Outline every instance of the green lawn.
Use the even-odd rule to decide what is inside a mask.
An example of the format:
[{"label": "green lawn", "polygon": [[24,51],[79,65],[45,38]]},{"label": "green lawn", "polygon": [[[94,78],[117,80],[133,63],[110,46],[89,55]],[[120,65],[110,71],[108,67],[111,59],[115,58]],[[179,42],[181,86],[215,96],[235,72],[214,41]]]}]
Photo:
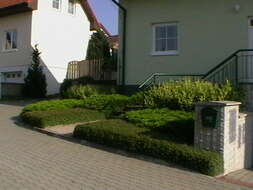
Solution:
[{"label": "green lawn", "polygon": [[26,112],[21,114],[21,118],[27,123],[35,127],[44,128],[57,125],[64,125],[82,122],[87,122],[91,121],[104,120],[106,116],[102,113],[97,111],[92,110],[75,108],[75,109],[52,110],[50,111],[38,111]]}]

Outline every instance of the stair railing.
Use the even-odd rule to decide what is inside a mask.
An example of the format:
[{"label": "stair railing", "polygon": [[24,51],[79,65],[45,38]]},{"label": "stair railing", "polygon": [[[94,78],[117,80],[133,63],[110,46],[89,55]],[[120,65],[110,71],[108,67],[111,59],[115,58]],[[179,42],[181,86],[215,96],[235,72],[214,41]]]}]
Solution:
[{"label": "stair railing", "polygon": [[150,87],[152,85],[158,85],[166,81],[176,80],[189,79],[193,80],[197,80],[201,79],[204,75],[200,74],[177,74],[173,75],[168,73],[154,73],[143,82],[139,87],[139,89],[142,89]]},{"label": "stair railing", "polygon": [[[205,74],[178,74],[172,75],[168,73],[154,73],[143,82],[138,88],[141,89],[155,85],[161,84],[162,82],[172,80],[192,79],[197,80],[205,80],[216,83],[221,84],[225,83],[226,81],[230,81],[233,85],[237,85],[240,83],[253,83],[253,49],[240,49],[235,52],[228,57],[219,64]],[[162,78],[168,78],[165,80],[159,80]]]},{"label": "stair railing", "polygon": [[240,83],[246,82],[250,80],[253,80],[253,49],[240,49],[232,54],[215,67],[205,74],[203,78],[202,79],[210,81],[216,83],[222,84],[227,81],[230,81],[232,84],[237,85]]}]

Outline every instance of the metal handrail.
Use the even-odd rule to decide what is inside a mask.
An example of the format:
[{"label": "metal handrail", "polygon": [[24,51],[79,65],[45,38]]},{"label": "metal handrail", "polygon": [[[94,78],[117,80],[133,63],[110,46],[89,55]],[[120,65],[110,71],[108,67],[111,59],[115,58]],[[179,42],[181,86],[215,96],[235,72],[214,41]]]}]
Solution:
[{"label": "metal handrail", "polygon": [[177,74],[161,73],[155,73],[153,74],[144,81],[139,87],[139,89],[141,89],[145,86],[151,81],[153,80],[154,81],[156,77],[164,76],[173,77],[202,77],[205,75],[201,74]]},{"label": "metal handrail", "polygon": [[[224,60],[219,64],[213,68],[205,74],[178,74],[160,73],[155,73],[148,77],[139,87],[139,89],[141,89],[149,83],[156,80],[154,79],[157,77],[163,76],[174,77],[201,77],[201,79],[205,79],[209,76],[216,71],[221,68],[231,60],[234,58],[238,57],[238,54],[242,52],[253,52],[253,49],[239,49]],[[238,73],[237,70],[236,72]]]},{"label": "metal handrail", "polygon": [[207,77],[215,71],[222,67],[223,66],[229,61],[235,57],[239,55],[237,54],[243,52],[248,52],[253,51],[253,49],[241,49],[239,50],[238,50],[229,56],[229,57],[224,60],[219,64],[206,73],[203,77],[203,79],[207,79],[205,78]]}]

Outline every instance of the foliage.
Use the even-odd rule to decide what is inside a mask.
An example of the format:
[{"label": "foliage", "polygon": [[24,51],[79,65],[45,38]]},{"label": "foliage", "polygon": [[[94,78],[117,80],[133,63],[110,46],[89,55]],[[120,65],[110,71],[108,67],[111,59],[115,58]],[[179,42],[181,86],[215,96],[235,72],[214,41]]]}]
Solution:
[{"label": "foliage", "polygon": [[98,110],[102,110],[106,113],[107,117],[111,117],[115,115],[119,115],[121,113],[125,110],[129,103],[129,98],[126,96],[115,94],[111,95],[99,95],[93,96],[89,98],[85,99],[83,106],[85,108]]},{"label": "foliage", "polygon": [[60,110],[72,108],[84,108],[102,111],[104,111],[108,117],[110,117],[114,115],[118,115],[124,111],[129,104],[129,98],[126,96],[115,94],[111,95],[93,95],[85,99],[81,100],[73,99],[53,100],[47,101],[43,101],[33,104],[29,105],[24,108],[22,112],[39,111],[47,111]]},{"label": "foliage", "polygon": [[183,141],[187,142],[188,144],[192,144],[194,139],[194,124],[193,113],[189,112],[179,111],[173,111],[166,108],[162,108],[164,109],[149,109],[134,111],[127,112],[124,117],[129,121],[139,126],[153,128],[168,135],[177,137]]},{"label": "foliage", "polygon": [[96,111],[92,110],[80,109],[76,108],[76,109],[52,110],[54,111],[35,111],[22,113],[21,116],[22,120],[27,123],[34,127],[44,128],[57,125],[64,125],[76,123],[81,122],[86,122],[100,120],[106,119],[103,113]]},{"label": "foliage", "polygon": [[223,172],[223,163],[222,156],[216,153],[211,152],[203,150],[195,149],[192,147],[187,145],[179,144],[172,142],[167,139],[163,139],[164,135],[161,133],[159,137],[157,137],[157,133],[154,133],[151,129],[147,128],[140,128],[121,120],[108,120],[100,122],[77,126],[74,132],[74,136],[78,138],[88,140],[100,144],[122,149],[129,151],[143,154],[166,160],[166,161],[175,163],[180,165],[200,172],[204,174],[214,176],[219,174]]},{"label": "foliage", "polygon": [[171,81],[161,85],[157,86],[151,87],[151,89],[137,94],[132,97],[132,101],[143,105],[150,108],[158,108],[167,107],[171,109],[190,110],[194,110],[194,102],[213,101],[222,101],[227,100],[238,101],[242,101],[243,97],[242,91],[234,87],[229,83],[222,85],[214,84],[209,82],[203,81],[199,81],[183,80],[181,81]]},{"label": "foliage", "polygon": [[32,63],[28,70],[28,73],[24,80],[25,81],[24,88],[24,94],[26,97],[33,98],[42,98],[46,97],[47,91],[47,86],[46,77],[44,73],[43,72],[43,67],[40,62],[40,57],[41,51],[40,53],[36,44],[32,54]]},{"label": "foliage", "polygon": [[63,97],[65,98],[76,99],[84,99],[93,95],[94,95],[98,94],[98,90],[95,88],[88,85],[84,86],[80,85],[77,85],[73,86],[69,88],[63,93]]},{"label": "foliage", "polygon": [[102,60],[104,61],[103,68],[104,71],[109,70],[109,71],[114,70],[116,70],[116,64],[113,60],[113,58],[110,52],[110,46],[108,38],[103,31],[99,30],[92,34],[92,35],[88,45],[86,60]]},{"label": "foliage", "polygon": [[60,94],[63,98],[64,96],[64,94],[67,90],[68,89],[73,86],[76,85],[86,85],[91,83],[95,81],[94,80],[92,77],[86,76],[84,77],[83,77],[76,79],[65,79],[61,85],[60,88]]},{"label": "foliage", "polygon": [[58,100],[42,101],[32,104],[28,105],[23,108],[22,113],[34,111],[52,111],[63,110],[67,109],[81,107],[79,106],[83,105],[83,100],[67,99],[63,99],[65,100]]},{"label": "foliage", "polygon": [[60,89],[60,93],[61,97],[66,98],[66,93],[68,89],[74,86],[88,86],[95,89],[99,94],[112,94],[116,93],[115,85],[113,81],[96,81],[90,77],[82,77],[78,79],[65,79],[63,83],[61,84]]}]

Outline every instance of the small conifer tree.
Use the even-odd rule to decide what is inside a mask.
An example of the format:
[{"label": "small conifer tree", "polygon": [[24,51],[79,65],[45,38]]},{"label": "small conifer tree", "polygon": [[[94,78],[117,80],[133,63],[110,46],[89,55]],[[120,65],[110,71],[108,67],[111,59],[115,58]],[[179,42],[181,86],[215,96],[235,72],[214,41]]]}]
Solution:
[{"label": "small conifer tree", "polygon": [[25,77],[24,82],[25,80],[24,90],[24,94],[26,97],[33,98],[42,98],[46,97],[47,91],[47,86],[46,77],[44,73],[43,72],[43,68],[41,65],[40,60],[40,56],[41,52],[38,49],[38,45],[35,45],[35,48],[33,49],[32,58],[32,62],[28,70],[27,76]]}]

